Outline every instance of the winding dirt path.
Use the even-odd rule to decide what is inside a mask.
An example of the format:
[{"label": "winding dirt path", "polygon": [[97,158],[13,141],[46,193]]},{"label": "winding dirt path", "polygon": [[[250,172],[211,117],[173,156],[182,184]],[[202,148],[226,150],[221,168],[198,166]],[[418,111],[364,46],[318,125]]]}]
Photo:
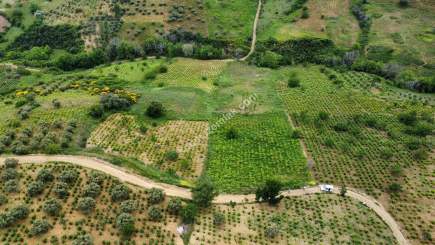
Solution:
[{"label": "winding dirt path", "polygon": [[[10,158],[15,158],[21,163],[42,164],[48,162],[65,162],[100,171],[120,179],[121,181],[145,188],[159,188],[164,190],[167,195],[174,196],[186,199],[191,199],[192,195],[190,190],[172,185],[156,182],[150,179],[140,176],[120,167],[111,164],[103,160],[96,158],[84,156],[68,155],[27,155],[25,156],[0,156],[0,165],[4,164],[5,159]],[[401,232],[398,224],[379,202],[367,195],[352,189],[348,189],[346,196],[356,199],[361,202],[371,209],[389,226],[400,245],[408,245],[409,243]],[[214,199],[214,204],[223,204],[231,202],[240,203],[255,202],[255,194],[242,195],[226,194],[221,194]],[[287,197],[321,193],[319,186],[300,189],[283,191],[280,195]],[[335,187],[334,193],[339,194],[339,187]]]},{"label": "winding dirt path", "polygon": [[254,53],[256,45],[257,35],[257,28],[260,16],[262,5],[262,0],[259,0],[256,14],[253,26],[253,30],[251,46],[249,53],[244,57],[239,60],[244,61],[247,59]]}]

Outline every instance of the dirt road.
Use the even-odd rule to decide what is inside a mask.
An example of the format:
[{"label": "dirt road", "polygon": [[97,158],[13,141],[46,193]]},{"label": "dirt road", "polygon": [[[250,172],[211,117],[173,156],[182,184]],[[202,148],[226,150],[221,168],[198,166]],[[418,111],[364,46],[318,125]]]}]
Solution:
[{"label": "dirt road", "polygon": [[239,60],[244,61],[247,59],[254,53],[256,44],[257,36],[257,29],[261,11],[262,5],[262,0],[259,0],[256,14],[253,26],[253,30],[251,46],[249,53],[244,57]]},{"label": "dirt road", "polygon": [[[145,188],[159,188],[164,190],[167,195],[179,197],[186,199],[192,199],[191,190],[163,183],[156,182],[150,179],[135,174],[125,169],[118,167],[100,159],[85,156],[67,155],[28,155],[26,156],[10,156],[16,159],[21,163],[42,164],[48,162],[65,162],[100,171],[120,179],[122,181]],[[347,192],[347,196],[355,199],[361,202],[374,211],[389,226],[400,245],[407,245],[409,244],[402,233],[398,224],[379,202],[367,195],[359,192],[350,188]],[[250,202],[255,202],[255,194],[242,195],[226,194],[221,194],[214,199],[214,204],[223,204],[231,202],[239,203]],[[321,192],[319,187],[312,187],[300,189],[283,191],[280,195],[287,196],[298,196],[317,193]],[[0,165],[2,165],[7,157],[1,155],[0,160]],[[339,194],[340,187],[335,187],[334,193]]]}]

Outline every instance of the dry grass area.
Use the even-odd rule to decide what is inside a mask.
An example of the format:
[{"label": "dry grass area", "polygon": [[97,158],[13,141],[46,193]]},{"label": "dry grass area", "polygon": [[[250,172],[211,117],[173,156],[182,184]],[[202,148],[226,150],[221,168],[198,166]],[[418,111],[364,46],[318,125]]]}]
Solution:
[{"label": "dry grass area", "polygon": [[[42,165],[19,165],[16,169],[20,175],[18,179],[19,190],[14,193],[7,193],[2,182],[0,189],[0,194],[8,199],[7,203],[0,206],[1,215],[19,205],[25,205],[29,211],[28,217],[6,229],[0,229],[1,244],[71,244],[76,240],[78,235],[85,233],[91,236],[93,244],[113,244],[121,241],[122,236],[116,226],[116,220],[121,211],[121,201],[112,201],[111,191],[113,187],[121,184],[118,180],[105,174],[63,163],[49,163]],[[135,209],[132,213],[136,230],[130,238],[130,241],[139,244],[143,242],[150,244],[183,244],[181,238],[176,232],[176,227],[179,222],[178,216],[165,212],[169,197],[156,204],[148,203],[149,191],[131,185],[123,184],[129,188],[130,192],[126,200],[131,200],[135,202]],[[97,183],[91,176],[99,176],[98,184],[101,188],[101,193],[94,199],[96,204],[94,209],[89,213],[84,213],[78,209],[79,200],[84,196],[85,190],[90,182]],[[34,197],[30,197],[27,193],[28,186],[37,179],[37,175],[42,169],[46,169],[54,176],[53,180],[46,183],[42,193]],[[76,172],[78,178],[67,185],[68,193],[67,198],[59,198],[55,191],[57,185],[62,181],[61,176],[65,171]],[[51,226],[47,232],[32,236],[28,236],[34,220],[46,220]],[[48,215],[44,210],[43,205],[49,199],[55,199],[62,206],[58,215]],[[152,206],[158,208],[161,212],[162,216],[159,221],[151,221],[147,209]],[[1,173],[6,171],[2,166]]]},{"label": "dry grass area", "polygon": [[[429,1],[411,1],[409,8],[401,8],[397,5],[397,1],[391,0],[379,0],[371,2],[368,12],[373,18],[373,23],[371,28],[370,45],[381,45],[395,49],[394,55],[398,55],[398,59],[403,62],[434,64],[435,60],[435,50],[433,47],[435,40],[435,35],[433,29],[435,21],[434,13],[435,9],[435,5]],[[419,62],[414,61],[416,58]]]},{"label": "dry grass area", "polygon": [[[147,164],[152,164],[163,170],[167,170],[171,169],[181,176],[190,179],[195,179],[202,173],[203,165],[207,153],[208,133],[208,122],[182,121],[169,121],[157,127],[151,127],[145,133],[139,129],[143,127],[133,116],[118,114],[114,114],[101,124],[92,133],[88,141],[88,147],[99,147],[110,153],[124,156],[137,158]],[[178,157],[173,156],[175,151]]]},{"label": "dry grass area", "polygon": [[292,29],[300,30],[302,32],[306,32],[311,33],[316,36],[322,36],[330,38],[339,46],[343,46],[350,47],[355,44],[358,37],[359,29],[357,22],[350,12],[350,0],[334,0],[330,1],[318,0],[309,0],[307,6],[310,16],[306,19],[299,19],[292,27]]},{"label": "dry grass area", "polygon": [[[393,234],[377,215],[357,201],[335,195],[317,194],[297,197],[286,198],[276,207],[272,207],[265,204],[252,204],[238,205],[234,207],[227,205],[216,206],[211,210],[202,213],[196,223],[189,244],[198,245],[206,244],[221,245],[262,244],[396,244]],[[216,212],[225,216],[223,225],[214,224]]]}]

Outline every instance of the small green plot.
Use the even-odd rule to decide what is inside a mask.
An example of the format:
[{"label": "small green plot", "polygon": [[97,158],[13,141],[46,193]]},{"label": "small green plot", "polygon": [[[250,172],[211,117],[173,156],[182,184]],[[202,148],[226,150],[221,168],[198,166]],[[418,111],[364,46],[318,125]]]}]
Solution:
[{"label": "small green plot", "polygon": [[[281,181],[286,185],[290,187],[295,186],[300,186],[309,181],[311,177],[307,167],[307,163],[302,151],[298,140],[291,137],[292,130],[285,114],[283,113],[267,113],[269,114],[245,115],[237,115],[233,118],[225,122],[219,127],[215,131],[211,130],[210,141],[210,146],[209,158],[207,166],[207,173],[212,179],[220,191],[227,192],[244,192],[251,191],[269,179],[273,178]],[[221,118],[218,116],[212,124],[211,122],[211,127],[216,126]]]}]

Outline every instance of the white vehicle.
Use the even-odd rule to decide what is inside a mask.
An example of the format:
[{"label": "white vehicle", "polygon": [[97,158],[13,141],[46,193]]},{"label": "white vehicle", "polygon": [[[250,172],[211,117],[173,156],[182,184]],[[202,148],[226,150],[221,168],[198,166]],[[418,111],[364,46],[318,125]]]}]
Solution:
[{"label": "white vehicle", "polygon": [[334,189],[333,185],[327,184],[323,184],[319,185],[319,186],[321,190],[321,191],[326,192],[333,192],[333,187]]}]

